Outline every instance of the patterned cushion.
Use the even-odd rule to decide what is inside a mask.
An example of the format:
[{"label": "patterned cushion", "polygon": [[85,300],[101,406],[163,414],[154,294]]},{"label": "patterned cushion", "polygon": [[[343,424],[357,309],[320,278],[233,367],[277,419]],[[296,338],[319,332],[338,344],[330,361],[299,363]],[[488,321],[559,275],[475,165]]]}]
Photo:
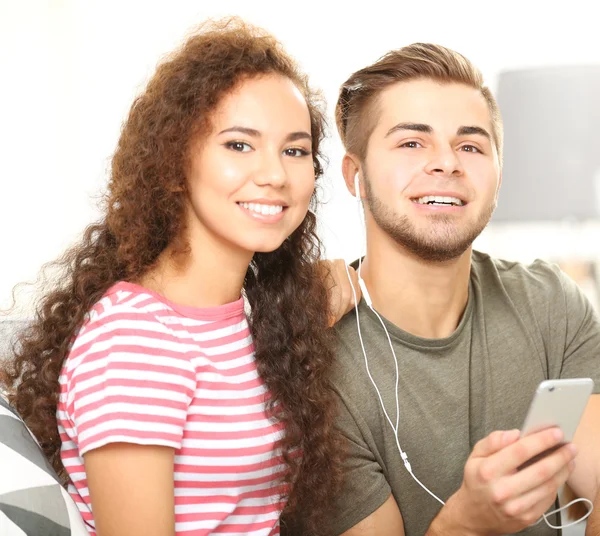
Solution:
[{"label": "patterned cushion", "polygon": [[75,504],[68,493],[60,484],[56,474],[48,462],[34,437],[23,422],[0,394],[0,536],[88,536],[88,532]]}]

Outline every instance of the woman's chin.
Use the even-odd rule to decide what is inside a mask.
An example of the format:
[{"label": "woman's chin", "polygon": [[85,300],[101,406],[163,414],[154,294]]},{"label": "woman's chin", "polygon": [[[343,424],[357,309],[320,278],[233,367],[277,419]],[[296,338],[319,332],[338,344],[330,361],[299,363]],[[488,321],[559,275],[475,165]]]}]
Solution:
[{"label": "woman's chin", "polygon": [[264,239],[251,243],[253,244],[248,244],[248,250],[254,253],[270,253],[275,251],[282,245],[285,240],[280,239],[264,240]]}]

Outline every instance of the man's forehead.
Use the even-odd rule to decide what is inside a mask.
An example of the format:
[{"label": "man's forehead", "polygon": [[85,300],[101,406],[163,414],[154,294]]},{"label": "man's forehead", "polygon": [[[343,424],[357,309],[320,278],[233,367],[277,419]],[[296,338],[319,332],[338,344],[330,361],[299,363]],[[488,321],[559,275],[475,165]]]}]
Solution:
[{"label": "man's forehead", "polygon": [[492,122],[491,115],[487,102],[479,90],[463,84],[451,83],[441,83],[429,80],[415,80],[406,82],[400,82],[385,89],[379,96],[375,105],[375,112],[378,118],[376,130],[387,132],[390,128],[399,123],[420,123],[430,125],[433,129],[451,126],[455,128],[466,125],[476,125],[490,130]]}]

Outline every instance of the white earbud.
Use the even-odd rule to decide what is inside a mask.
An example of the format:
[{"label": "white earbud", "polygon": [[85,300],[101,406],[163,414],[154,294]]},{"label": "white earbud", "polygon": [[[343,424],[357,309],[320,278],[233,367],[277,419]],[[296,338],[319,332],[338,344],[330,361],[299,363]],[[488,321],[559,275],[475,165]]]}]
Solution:
[{"label": "white earbud", "polygon": [[357,171],[355,175],[354,181],[355,195],[356,198],[359,204],[363,202],[362,201],[360,193],[359,172]]}]

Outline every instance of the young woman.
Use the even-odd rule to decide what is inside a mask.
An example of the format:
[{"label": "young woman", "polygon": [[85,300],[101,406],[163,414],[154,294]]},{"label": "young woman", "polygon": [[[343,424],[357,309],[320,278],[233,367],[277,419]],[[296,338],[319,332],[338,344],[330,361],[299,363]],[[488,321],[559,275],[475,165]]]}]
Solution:
[{"label": "young woman", "polygon": [[[327,378],[333,355],[326,290],[316,267],[319,251],[312,208],[316,180],[322,173],[318,147],[323,135],[323,117],[316,97],[291,59],[270,35],[234,19],[205,27],[161,65],[143,93],[134,101],[113,158],[104,217],[86,230],[83,240],[59,261],[65,272],[57,286],[43,298],[33,326],[21,336],[9,373],[10,400],[37,438],[56,470],[63,475],[92,536],[151,536],[223,534],[278,534],[281,510],[291,517],[302,510],[303,533],[315,535],[338,477],[338,439],[333,429],[334,401]],[[243,295],[250,311],[247,320]]]}]

